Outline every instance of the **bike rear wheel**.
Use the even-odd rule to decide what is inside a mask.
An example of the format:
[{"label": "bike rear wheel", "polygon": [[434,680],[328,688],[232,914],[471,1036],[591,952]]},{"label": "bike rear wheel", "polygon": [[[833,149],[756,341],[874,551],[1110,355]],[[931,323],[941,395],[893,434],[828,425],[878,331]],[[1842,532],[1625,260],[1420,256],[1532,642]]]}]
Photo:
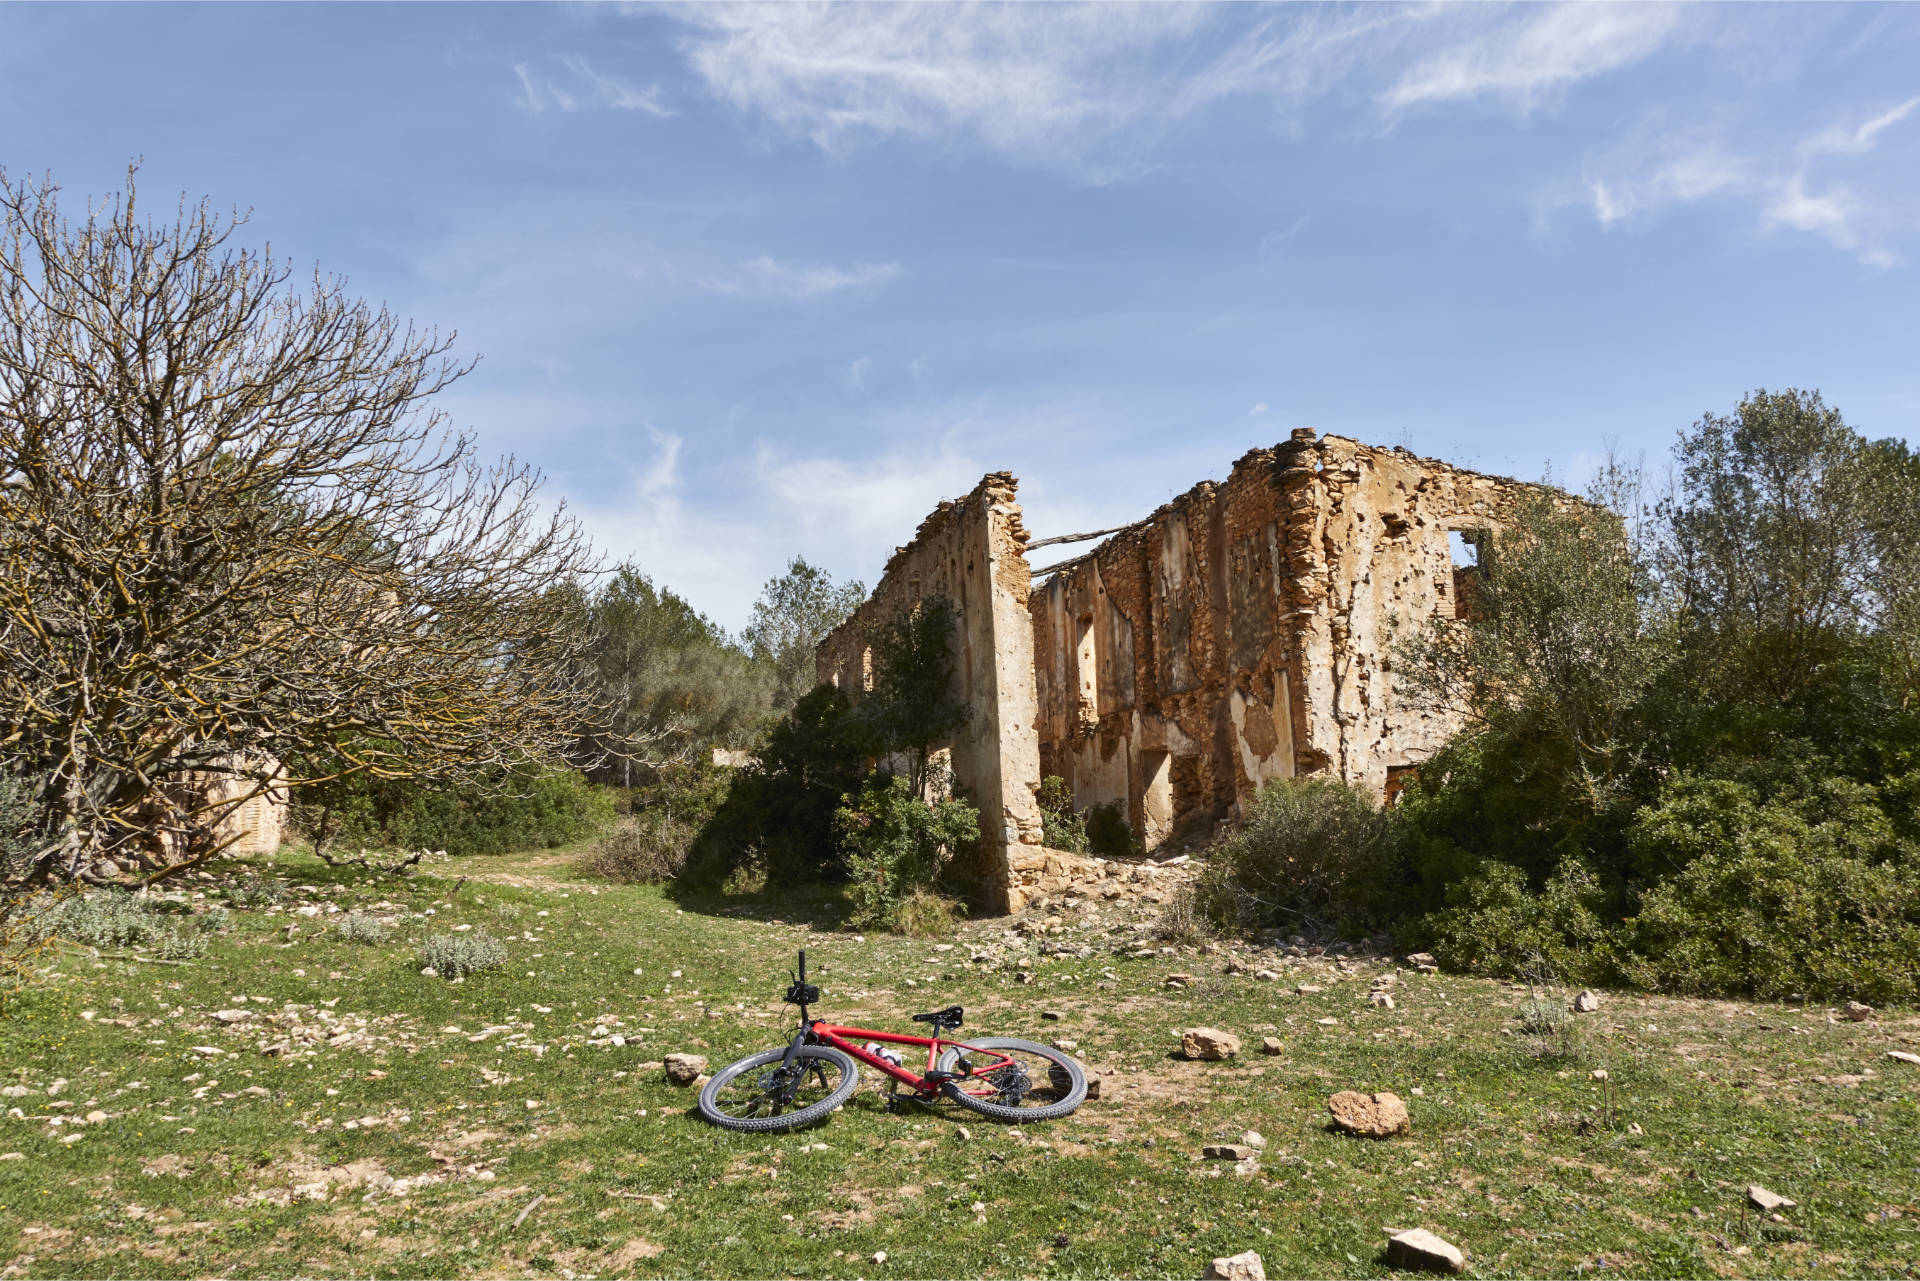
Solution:
[{"label": "bike rear wheel", "polygon": [[843,1052],[827,1046],[801,1046],[788,1065],[786,1048],[774,1049],[736,1061],[715,1074],[700,1092],[698,1107],[702,1116],[713,1124],[736,1131],[759,1132],[796,1129],[823,1119],[855,1092],[859,1079],[857,1062]]},{"label": "bike rear wheel", "polygon": [[1005,1056],[1011,1062],[973,1076],[945,1082],[942,1087],[945,1096],[964,1107],[992,1118],[1017,1122],[1053,1119],[1071,1114],[1086,1099],[1087,1083],[1079,1063],[1063,1051],[1020,1038],[972,1038],[964,1045],[947,1050],[938,1059],[939,1070],[959,1073],[964,1060],[984,1064]]}]

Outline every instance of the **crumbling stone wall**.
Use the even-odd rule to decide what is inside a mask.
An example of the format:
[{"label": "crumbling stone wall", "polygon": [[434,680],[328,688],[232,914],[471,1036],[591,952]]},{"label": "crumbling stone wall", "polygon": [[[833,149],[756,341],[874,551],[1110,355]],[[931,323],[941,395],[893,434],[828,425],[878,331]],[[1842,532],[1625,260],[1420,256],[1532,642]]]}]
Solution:
[{"label": "crumbling stone wall", "polygon": [[1033,634],[1026,607],[1031,585],[1024,549],[1028,538],[1015,497],[1018,483],[1008,472],[988,474],[964,499],[942,503],[922,524],[910,543],[894,552],[871,598],[848,620],[822,641],[816,653],[817,680],[839,686],[856,704],[871,686],[873,660],[867,637],[873,624],[907,613],[920,601],[944,595],[956,609],[954,695],[970,709],[968,719],[946,747],[954,781],[981,810],[982,847],[971,873],[982,908],[1007,911],[1011,852],[1041,845],[1041,824],[1036,798],[1039,781],[1039,746],[1033,720]]},{"label": "crumbling stone wall", "polygon": [[1224,482],[1204,482],[1032,584],[1014,477],[992,472],[965,499],[942,504],[890,560],[870,602],[819,646],[816,670],[856,699],[871,685],[866,627],[939,593],[957,607],[955,692],[973,711],[950,747],[954,779],[980,804],[986,849],[978,872],[983,906],[1006,908],[1046,866],[1034,794],[1044,774],[1067,778],[1079,807],[1119,800],[1149,847],[1236,816],[1270,778],[1329,773],[1389,795],[1403,771],[1429,755],[1460,727],[1452,719],[1395,698],[1390,671],[1392,637],[1436,615],[1452,617],[1471,596],[1473,570],[1454,564],[1450,534],[1474,540],[1505,523],[1527,485],[1304,429],[1283,444],[1244,455]]},{"label": "crumbling stone wall", "polygon": [[1389,670],[1391,638],[1438,613],[1451,616],[1470,576],[1454,566],[1449,533],[1472,537],[1503,523],[1524,486],[1389,449],[1300,430],[1284,445],[1245,454],[1224,483],[1204,482],[1046,579],[1031,597],[1042,773],[1066,777],[1080,806],[1120,800],[1150,848],[1179,831],[1233,817],[1267,779],[1327,772],[1384,793],[1400,771],[1426,757],[1459,727],[1452,720],[1394,698]]}]

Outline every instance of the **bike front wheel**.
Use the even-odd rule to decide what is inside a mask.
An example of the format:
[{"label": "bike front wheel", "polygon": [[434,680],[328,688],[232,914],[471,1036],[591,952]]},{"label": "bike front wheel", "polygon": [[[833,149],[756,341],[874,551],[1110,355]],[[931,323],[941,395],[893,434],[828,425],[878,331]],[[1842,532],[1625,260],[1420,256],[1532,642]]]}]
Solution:
[{"label": "bike front wheel", "polygon": [[847,1054],[827,1046],[801,1046],[788,1064],[786,1049],[774,1049],[736,1061],[713,1076],[700,1093],[698,1104],[701,1115],[713,1124],[736,1131],[760,1132],[796,1129],[823,1119],[855,1092],[859,1079],[857,1063]]},{"label": "bike front wheel", "polygon": [[[1073,1113],[1085,1099],[1088,1085],[1079,1063],[1064,1051],[1019,1038],[977,1038],[943,1052],[938,1061],[939,1070],[961,1074],[965,1063],[981,1064],[983,1071],[943,1083],[943,1094],[958,1104],[992,1118],[1017,1122],[1053,1119]],[[1011,1060],[997,1067],[983,1067],[1001,1058]]]}]

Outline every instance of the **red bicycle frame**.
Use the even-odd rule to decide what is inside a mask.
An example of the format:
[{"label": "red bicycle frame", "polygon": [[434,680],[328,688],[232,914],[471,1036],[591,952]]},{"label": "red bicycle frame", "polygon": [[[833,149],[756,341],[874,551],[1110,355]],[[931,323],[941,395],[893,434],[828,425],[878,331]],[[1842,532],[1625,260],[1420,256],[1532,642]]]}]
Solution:
[{"label": "red bicycle frame", "polygon": [[[936,1094],[943,1079],[963,1080],[970,1076],[981,1076],[1011,1064],[1012,1058],[1001,1054],[987,1062],[970,1063],[967,1073],[949,1078],[933,1078],[939,1052],[942,1047],[956,1048],[977,1055],[992,1056],[995,1052],[970,1046],[962,1042],[835,1025],[812,1020],[809,1024],[809,1040],[834,1047],[911,1088],[919,1095],[931,1097]],[[891,1044],[923,1046],[928,1050],[926,1074],[918,1074],[868,1051],[848,1037]]]}]

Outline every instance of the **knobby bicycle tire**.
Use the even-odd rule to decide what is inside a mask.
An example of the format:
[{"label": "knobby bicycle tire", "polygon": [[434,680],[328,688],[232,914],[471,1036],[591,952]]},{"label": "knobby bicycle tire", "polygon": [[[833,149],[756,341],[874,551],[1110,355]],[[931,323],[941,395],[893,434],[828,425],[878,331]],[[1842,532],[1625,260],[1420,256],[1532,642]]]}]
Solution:
[{"label": "knobby bicycle tire", "polygon": [[826,1097],[795,1111],[762,1117],[732,1117],[720,1111],[717,1102],[722,1090],[744,1073],[781,1064],[787,1052],[786,1048],[777,1048],[741,1059],[722,1069],[702,1089],[698,1104],[701,1115],[710,1122],[723,1128],[744,1132],[765,1132],[800,1128],[823,1119],[852,1095],[859,1083],[858,1064],[852,1057],[837,1049],[825,1046],[803,1046],[797,1052],[795,1061],[824,1060],[841,1070],[841,1081]]},{"label": "knobby bicycle tire", "polygon": [[1085,1075],[1077,1061],[1066,1052],[1034,1042],[1015,1038],[988,1037],[970,1039],[964,1046],[947,1050],[939,1057],[938,1068],[944,1071],[952,1071],[965,1047],[987,1050],[1017,1050],[1044,1058],[1049,1064],[1050,1085],[1064,1091],[1065,1097],[1054,1103],[1036,1107],[1021,1107],[995,1103],[967,1093],[958,1081],[945,1082],[942,1087],[946,1097],[966,1108],[995,1119],[1014,1121],[1037,1121],[1063,1117],[1075,1111],[1085,1099],[1087,1091]]}]

